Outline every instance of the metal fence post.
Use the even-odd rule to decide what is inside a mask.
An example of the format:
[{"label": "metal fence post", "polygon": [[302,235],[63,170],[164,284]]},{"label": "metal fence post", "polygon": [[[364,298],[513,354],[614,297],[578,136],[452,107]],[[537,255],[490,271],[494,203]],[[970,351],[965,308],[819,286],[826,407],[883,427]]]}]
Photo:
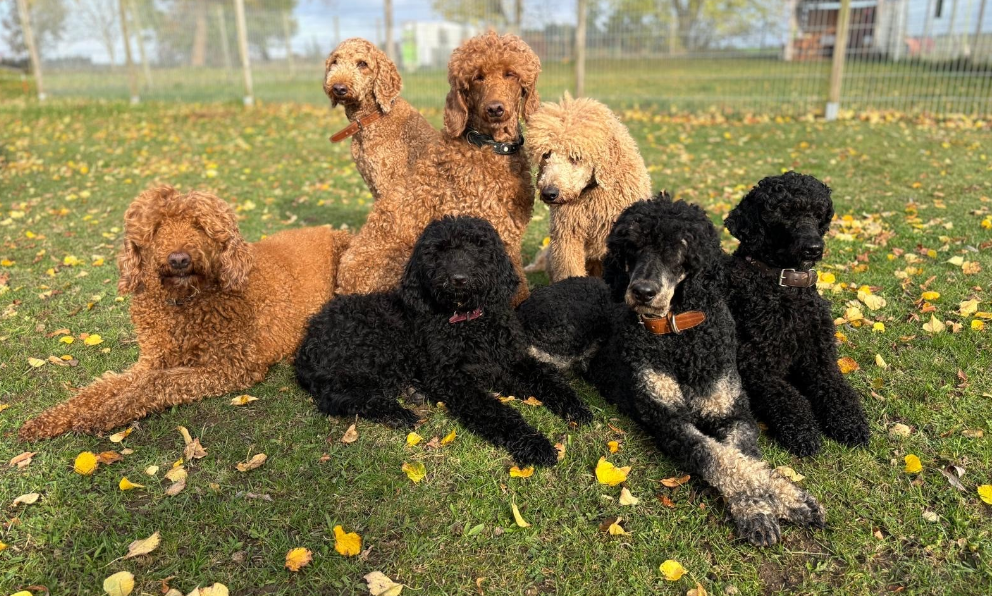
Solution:
[{"label": "metal fence post", "polygon": [[30,19],[30,15],[27,0],[17,0],[17,5],[23,33],[24,41],[29,53],[33,73],[35,80],[38,100],[43,102],[46,98],[46,94],[44,90],[43,78],[40,59],[35,42]]},{"label": "metal fence post", "polygon": [[125,6],[125,0],[118,0],[122,38],[124,46],[125,58],[130,98],[130,103],[133,105],[139,103],[137,76],[135,70],[130,45],[129,33],[127,25],[127,16]]},{"label": "metal fence post", "polygon": [[384,0],[385,43],[385,52],[388,58],[395,64],[397,60],[394,44],[393,17],[393,5],[392,0]]},{"label": "metal fence post", "polygon": [[286,52],[286,56],[288,63],[289,73],[291,77],[295,74],[295,63],[292,49],[290,28],[289,13],[288,11],[283,11],[282,16],[282,22]]},{"label": "metal fence post", "polygon": [[585,92],[585,59],[587,8],[587,0],[578,0],[577,5],[577,25],[575,33],[575,97],[582,97]]},{"label": "metal fence post", "polygon": [[245,95],[243,99],[244,105],[249,106],[254,104],[252,74],[250,64],[246,22],[244,0],[234,0],[236,16],[236,24],[239,50],[242,66],[245,90]]},{"label": "metal fence post", "polygon": [[828,122],[836,119],[839,111],[841,95],[843,73],[847,47],[850,18],[850,0],[841,0],[833,54],[828,101],[826,105],[825,117]]}]

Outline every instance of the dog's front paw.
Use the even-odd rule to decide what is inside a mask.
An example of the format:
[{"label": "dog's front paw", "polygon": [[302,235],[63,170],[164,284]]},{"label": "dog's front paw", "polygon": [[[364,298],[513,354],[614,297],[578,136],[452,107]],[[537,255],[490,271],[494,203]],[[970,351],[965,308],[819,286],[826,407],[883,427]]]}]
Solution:
[{"label": "dog's front paw", "polygon": [[584,403],[578,402],[572,405],[564,413],[566,418],[579,424],[589,424],[593,419],[593,413]]},{"label": "dog's front paw", "polygon": [[772,515],[765,513],[757,513],[735,519],[736,524],[739,535],[751,544],[755,546],[762,547],[772,546],[778,542],[781,536],[781,530],[777,521]]},{"label": "dog's front paw", "polygon": [[795,455],[802,457],[812,456],[818,453],[822,446],[822,438],[819,430],[815,425],[800,427],[792,427],[778,430],[775,434],[775,438],[782,446]]},{"label": "dog's front paw", "polygon": [[849,446],[857,446],[869,444],[869,426],[864,414],[860,412],[848,412],[846,416],[835,417],[820,421],[823,431],[826,436],[842,444]]},{"label": "dog's front paw", "polygon": [[791,508],[788,517],[789,521],[795,524],[800,525],[821,528],[825,527],[825,511],[815,498],[805,491],[799,490],[799,497],[801,504]]},{"label": "dog's front paw", "polygon": [[548,466],[554,465],[557,461],[558,452],[546,437],[540,434],[533,434],[524,436],[516,439],[506,446],[518,464]]},{"label": "dog's front paw", "polygon": [[394,410],[392,410],[381,419],[381,422],[388,426],[400,429],[413,428],[419,420],[418,414],[408,409],[402,407],[398,407]]}]

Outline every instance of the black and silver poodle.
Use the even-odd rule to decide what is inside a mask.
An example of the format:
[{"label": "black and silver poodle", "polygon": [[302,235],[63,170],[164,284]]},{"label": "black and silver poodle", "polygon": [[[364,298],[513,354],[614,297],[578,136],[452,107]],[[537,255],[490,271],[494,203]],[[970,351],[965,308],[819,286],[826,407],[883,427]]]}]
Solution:
[{"label": "black and silver poodle", "polygon": [[736,321],[739,342],[738,367],[754,413],[767,424],[778,441],[797,456],[817,454],[821,446],[821,433],[846,445],[867,444],[870,430],[859,397],[838,369],[834,326],[829,303],[819,295],[815,286],[817,275],[812,268],[823,256],[825,234],[834,213],[829,187],[812,176],[791,172],[761,180],[730,213],[724,225],[741,243],[728,262],[728,303]]},{"label": "black and silver poodle", "polygon": [[330,415],[355,415],[396,426],[413,426],[418,416],[398,403],[397,398],[411,386],[431,400],[444,403],[449,413],[472,431],[508,450],[519,463],[553,465],[558,453],[546,437],[529,425],[514,408],[497,400],[492,390],[523,397],[534,395],[557,415],[579,422],[591,421],[591,414],[557,369],[528,355],[519,324],[509,305],[519,282],[502,242],[490,222],[470,217],[446,217],[428,225],[415,246],[396,292],[341,296],[332,300],[312,319],[294,364],[299,384],[314,397],[319,410]]},{"label": "black and silver poodle", "polygon": [[[621,214],[608,237],[603,281],[587,278],[534,291],[521,314],[537,351],[566,362],[583,358],[573,346],[578,340],[563,333],[549,340],[531,330],[564,314],[595,309],[606,291],[612,296],[612,308],[607,308],[611,327],[601,348],[593,355],[585,375],[608,401],[639,423],[665,453],[687,471],[715,488],[725,499],[740,534],[756,546],[775,544],[780,536],[779,519],[805,525],[822,526],[825,514],[816,500],[760,460],[756,426],[737,372],[734,322],[724,300],[723,257],[716,229],[699,206],[673,201],[664,192],[656,198],[631,205]],[[581,295],[579,306],[569,304]],[[594,343],[600,337],[585,336]]]}]

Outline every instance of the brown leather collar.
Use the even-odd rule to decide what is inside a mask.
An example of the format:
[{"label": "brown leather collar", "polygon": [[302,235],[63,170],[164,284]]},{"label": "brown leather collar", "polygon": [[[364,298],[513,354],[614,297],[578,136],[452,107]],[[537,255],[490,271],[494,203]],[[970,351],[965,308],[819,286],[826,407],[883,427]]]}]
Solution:
[{"label": "brown leather collar", "polygon": [[744,259],[760,271],[768,275],[775,277],[779,286],[801,288],[808,288],[814,286],[817,281],[817,272],[815,269],[805,270],[798,270],[791,268],[773,268],[749,256]]},{"label": "brown leather collar", "polygon": [[331,136],[329,140],[333,143],[339,142],[354,135],[362,129],[382,118],[384,114],[377,110],[357,120],[352,122],[345,128]]},{"label": "brown leather collar", "polygon": [[676,315],[672,311],[665,317],[653,317],[642,315],[639,318],[642,325],[652,333],[658,335],[663,335],[672,333],[679,334],[686,330],[699,325],[706,320],[706,314],[700,311],[687,311]]}]

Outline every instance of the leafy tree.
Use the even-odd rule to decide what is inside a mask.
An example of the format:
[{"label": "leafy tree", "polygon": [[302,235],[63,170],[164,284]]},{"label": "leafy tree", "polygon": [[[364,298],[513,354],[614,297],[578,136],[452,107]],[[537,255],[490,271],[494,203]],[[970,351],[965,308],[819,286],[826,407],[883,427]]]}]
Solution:
[{"label": "leafy tree", "polygon": [[[46,50],[51,48],[61,40],[64,32],[68,10],[63,0],[28,0],[31,21],[36,45],[40,54],[44,55]],[[21,57],[26,56],[27,50],[24,41],[19,12],[17,6],[17,0],[0,0],[4,6],[4,15],[0,22],[0,33],[13,55]]]}]

